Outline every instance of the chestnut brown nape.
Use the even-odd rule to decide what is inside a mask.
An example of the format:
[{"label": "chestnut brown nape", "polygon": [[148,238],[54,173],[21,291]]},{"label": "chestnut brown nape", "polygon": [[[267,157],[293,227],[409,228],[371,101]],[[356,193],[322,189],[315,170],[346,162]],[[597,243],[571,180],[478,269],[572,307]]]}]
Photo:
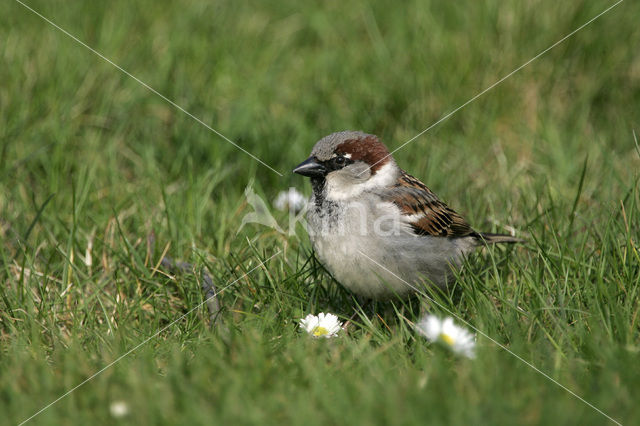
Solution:
[{"label": "chestnut brown nape", "polygon": [[389,151],[383,143],[375,136],[371,135],[360,138],[346,140],[337,146],[335,152],[342,155],[350,155],[351,161],[363,161],[371,166],[371,172],[373,176],[380,168],[389,162],[391,158]]}]

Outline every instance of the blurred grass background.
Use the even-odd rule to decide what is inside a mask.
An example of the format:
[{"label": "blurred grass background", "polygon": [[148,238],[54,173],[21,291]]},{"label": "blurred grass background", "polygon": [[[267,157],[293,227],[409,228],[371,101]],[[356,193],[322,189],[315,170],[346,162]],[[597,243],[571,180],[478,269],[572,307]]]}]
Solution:
[{"label": "blurred grass background", "polygon": [[[174,276],[155,269],[165,248],[171,256],[207,266],[219,287],[241,278],[222,295],[226,330],[207,330],[207,309],[200,307],[129,356],[35,418],[37,424],[113,423],[108,407],[112,401],[126,400],[132,412],[119,422],[168,424],[269,423],[603,424],[607,419],[482,337],[477,361],[459,360],[416,338],[410,327],[415,313],[356,316],[347,336],[333,341],[310,341],[297,330],[295,322],[309,312],[331,311],[349,319],[356,302],[314,263],[304,230],[293,238],[253,224],[236,233],[245,214],[252,211],[243,194],[249,184],[268,201],[292,185],[309,194],[308,183],[289,171],[307,156],[315,140],[334,131],[352,129],[375,133],[393,150],[614,3],[598,1],[372,2],[175,2],[146,0],[98,2],[30,0],[27,4],[282,173],[282,177],[247,156],[14,1],[5,0],[0,17],[0,410],[8,424],[22,421],[202,301],[197,275]],[[529,243],[513,250],[495,250],[473,257],[459,281],[456,296],[434,294],[449,308],[622,423],[638,423],[640,257],[638,251],[640,155],[632,132],[640,133],[640,4],[627,0],[394,155],[402,167],[423,180],[477,229],[505,233],[513,227]],[[246,277],[242,275],[279,250],[283,252]]]}]

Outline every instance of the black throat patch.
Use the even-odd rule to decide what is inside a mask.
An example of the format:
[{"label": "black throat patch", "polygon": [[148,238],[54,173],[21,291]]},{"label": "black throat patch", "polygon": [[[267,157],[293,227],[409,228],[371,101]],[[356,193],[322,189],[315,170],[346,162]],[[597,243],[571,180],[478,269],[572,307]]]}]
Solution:
[{"label": "black throat patch", "polygon": [[310,179],[314,195],[315,205],[320,208],[324,202],[326,198],[326,180],[323,176],[322,178],[318,177],[315,177]]}]

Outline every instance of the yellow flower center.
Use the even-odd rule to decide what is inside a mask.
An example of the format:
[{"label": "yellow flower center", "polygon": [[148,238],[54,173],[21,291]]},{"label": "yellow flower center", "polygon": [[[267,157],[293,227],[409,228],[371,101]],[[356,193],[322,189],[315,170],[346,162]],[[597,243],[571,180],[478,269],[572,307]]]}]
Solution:
[{"label": "yellow flower center", "polygon": [[329,331],[325,328],[320,326],[316,326],[313,331],[313,335],[316,337],[324,336],[329,334]]},{"label": "yellow flower center", "polygon": [[441,332],[440,337],[444,342],[450,346],[453,346],[455,342],[453,338],[446,334],[442,333]]}]

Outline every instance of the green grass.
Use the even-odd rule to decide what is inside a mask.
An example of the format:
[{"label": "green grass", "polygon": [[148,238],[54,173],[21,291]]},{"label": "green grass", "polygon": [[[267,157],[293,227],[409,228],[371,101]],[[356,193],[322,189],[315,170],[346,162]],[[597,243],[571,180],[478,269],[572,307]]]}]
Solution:
[{"label": "green grass", "polygon": [[[282,173],[281,178],[18,4],[7,0],[0,15],[0,411],[3,424],[18,424],[179,317],[187,316],[30,421],[34,424],[113,424],[108,405],[120,399],[129,403],[130,415],[117,421],[124,424],[605,424],[608,419],[486,339],[479,336],[477,360],[459,359],[415,335],[409,322],[418,319],[418,306],[365,308],[341,339],[313,341],[297,329],[297,320],[310,312],[331,311],[348,320],[357,303],[317,265],[302,227],[294,237],[252,223],[237,231],[250,208],[243,194],[249,184],[268,202],[290,185],[309,193],[309,184],[289,171],[307,156],[315,140],[336,130],[353,129],[376,133],[392,150],[614,3],[598,1],[374,2],[305,4],[291,1],[245,2],[175,2],[146,0],[99,2],[29,0],[29,5]],[[631,132],[640,133],[640,4],[626,1],[398,152],[396,161],[426,183],[480,231],[506,232],[510,225],[529,241],[520,247],[480,252],[471,259],[450,295],[434,294],[442,307],[431,305],[438,314],[451,310],[621,423],[640,422],[640,301],[640,154]],[[236,280],[222,295],[224,326],[210,331],[197,274],[172,275],[156,267],[165,249],[172,256],[208,268],[219,289]],[[275,217],[286,230],[287,216],[279,212]],[[262,267],[243,275],[280,251]]]}]

